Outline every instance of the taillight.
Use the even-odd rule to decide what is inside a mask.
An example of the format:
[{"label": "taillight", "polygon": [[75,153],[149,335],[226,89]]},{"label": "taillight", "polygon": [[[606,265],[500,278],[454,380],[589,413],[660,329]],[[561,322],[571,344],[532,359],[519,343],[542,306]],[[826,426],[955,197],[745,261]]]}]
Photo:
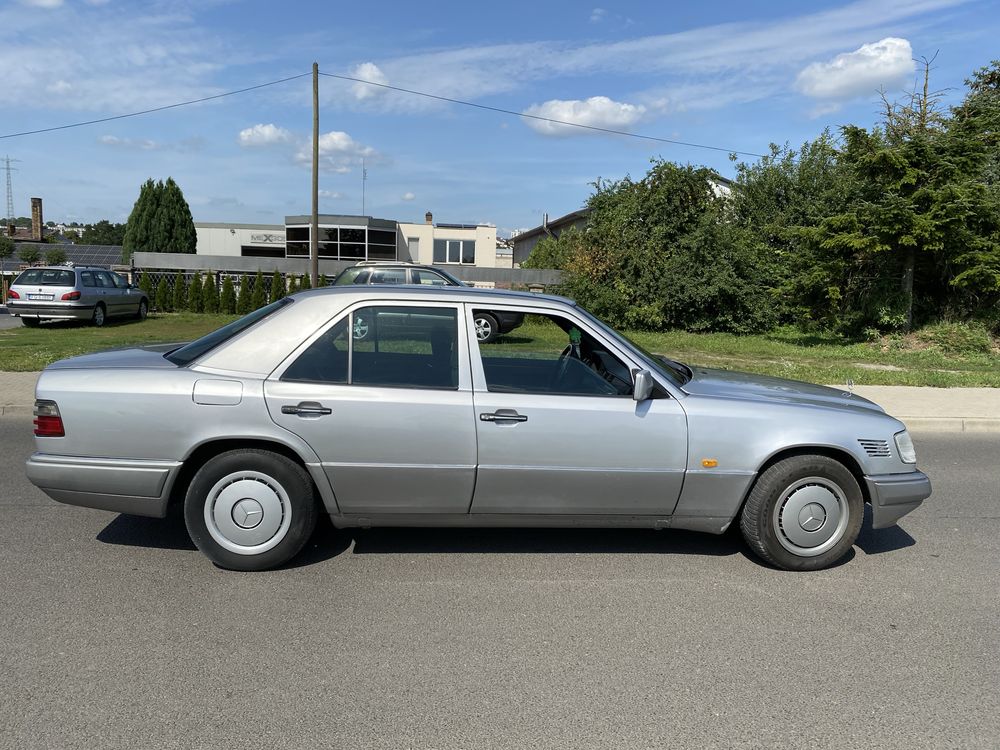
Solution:
[{"label": "taillight", "polygon": [[8,290],[8,298],[11,299],[20,299],[20,295],[15,291],[11,289],[12,290]]},{"label": "taillight", "polygon": [[36,400],[34,408],[34,435],[38,437],[63,437],[65,434],[63,422],[56,402],[49,400]]},{"label": "taillight", "polygon": [[80,299],[82,295],[80,291],[73,291],[62,295],[61,300],[66,301],[71,301]]}]

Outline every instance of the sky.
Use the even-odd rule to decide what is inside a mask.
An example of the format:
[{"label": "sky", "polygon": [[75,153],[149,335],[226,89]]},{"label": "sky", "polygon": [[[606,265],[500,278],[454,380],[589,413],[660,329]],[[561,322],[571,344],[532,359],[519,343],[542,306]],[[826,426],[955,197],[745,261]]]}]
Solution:
[{"label": "sky", "polygon": [[[960,100],[967,75],[999,56],[1000,4],[983,0],[730,1],[550,2],[274,2],[267,0],[15,0],[0,3],[0,136],[127,114],[310,73],[314,60],[321,71],[512,111],[505,114],[325,76],[320,78],[321,213],[362,214],[362,161],[365,166],[364,214],[403,221],[422,221],[427,210],[441,223],[494,223],[502,236],[578,209],[586,202],[595,180],[643,176],[653,158],[708,166],[731,178],[736,169],[728,153],[763,154],[771,143],[796,145],[849,123],[870,126],[879,120],[879,88],[895,99],[913,87],[919,71],[912,58],[936,56],[931,88],[944,90],[947,104]],[[307,76],[198,104],[90,125],[0,140],[0,157],[11,156],[15,215],[30,215],[30,196],[43,197],[46,221],[125,221],[145,179],[173,177],[183,189],[196,221],[283,224],[284,216],[310,212],[311,77]],[[577,128],[521,117],[521,113],[715,148],[705,149]]]}]

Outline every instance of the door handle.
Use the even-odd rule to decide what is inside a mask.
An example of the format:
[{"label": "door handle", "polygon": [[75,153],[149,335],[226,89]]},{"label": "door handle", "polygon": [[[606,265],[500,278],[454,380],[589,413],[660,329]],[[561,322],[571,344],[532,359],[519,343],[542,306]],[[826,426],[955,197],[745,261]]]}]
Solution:
[{"label": "door handle", "polygon": [[332,409],[323,406],[317,402],[301,402],[296,405],[286,405],[281,407],[281,413],[286,415],[309,416],[319,416],[332,414]]},{"label": "door handle", "polygon": [[486,422],[526,422],[529,418],[525,415],[519,415],[515,410],[498,410],[497,412],[491,413],[481,413],[479,416],[480,420]]}]

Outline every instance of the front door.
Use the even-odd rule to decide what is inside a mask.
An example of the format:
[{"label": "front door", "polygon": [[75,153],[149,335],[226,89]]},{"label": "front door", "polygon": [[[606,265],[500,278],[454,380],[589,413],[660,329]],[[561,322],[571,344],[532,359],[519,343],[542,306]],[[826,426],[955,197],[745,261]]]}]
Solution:
[{"label": "front door", "polygon": [[[491,343],[479,343],[472,356],[479,463],[472,513],[500,514],[649,515],[670,516],[676,504],[683,480],[687,449],[686,418],[678,402],[663,392],[641,403],[632,399],[632,367],[581,320],[528,307],[510,311],[525,313],[525,322],[518,330]],[[470,304],[466,312],[469,327],[476,308]]]},{"label": "front door", "polygon": [[475,481],[476,439],[465,331],[459,336],[460,308],[457,304],[398,303],[361,305],[309,340],[264,385],[270,417],[278,424],[305,439],[321,459],[342,513],[370,515],[387,514],[468,513]]}]

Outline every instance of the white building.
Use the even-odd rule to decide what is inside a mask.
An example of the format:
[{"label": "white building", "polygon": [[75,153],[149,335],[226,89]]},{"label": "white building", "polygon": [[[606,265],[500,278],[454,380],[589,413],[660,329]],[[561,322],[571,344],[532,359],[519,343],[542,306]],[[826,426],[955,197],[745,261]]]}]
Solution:
[{"label": "white building", "polygon": [[[406,223],[364,216],[340,215],[319,215],[318,256],[324,259],[349,261],[372,260],[395,260],[438,265],[459,265],[489,268],[497,267],[496,230],[495,226],[434,223],[432,214],[427,212],[424,223]],[[309,258],[311,221],[307,216],[285,216],[285,225],[241,224],[196,222],[197,254],[204,255],[285,258]]]}]

